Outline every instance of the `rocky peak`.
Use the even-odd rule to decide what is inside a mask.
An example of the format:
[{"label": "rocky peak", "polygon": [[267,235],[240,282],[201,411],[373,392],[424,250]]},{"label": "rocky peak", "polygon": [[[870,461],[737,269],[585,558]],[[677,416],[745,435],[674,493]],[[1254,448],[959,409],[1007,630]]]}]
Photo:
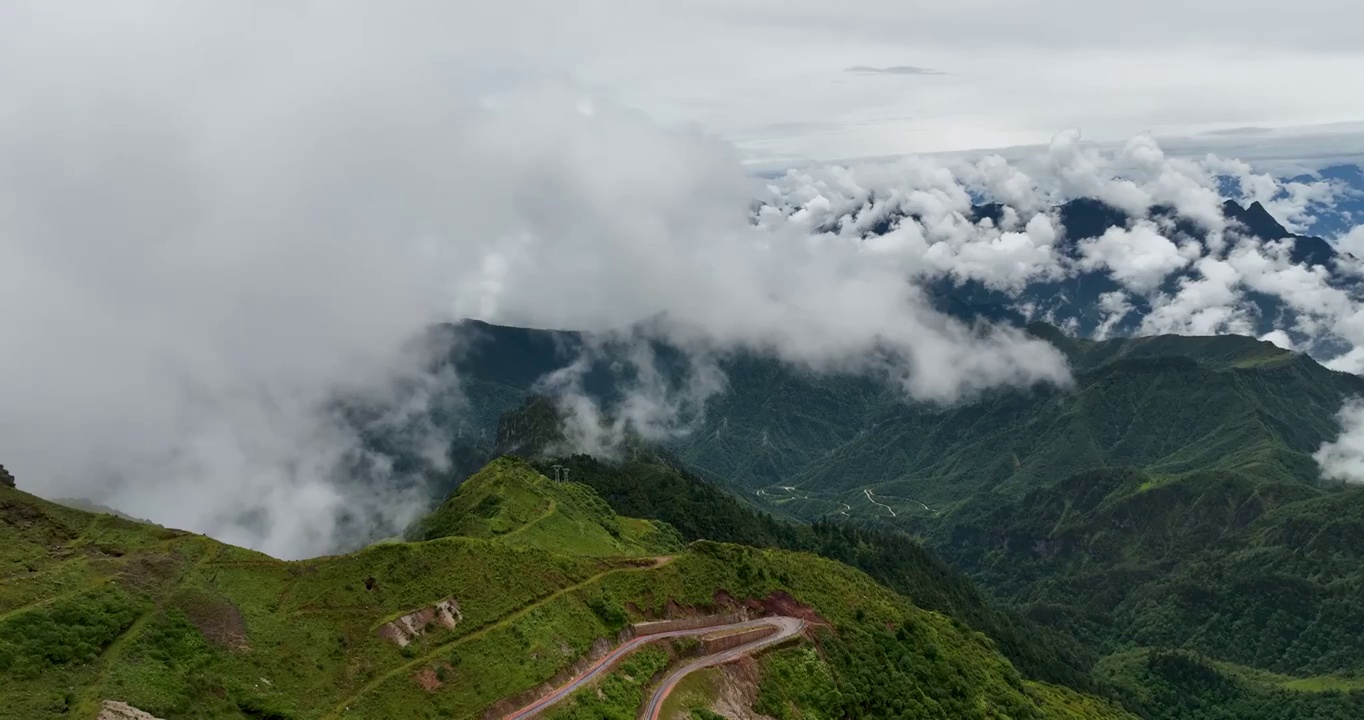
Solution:
[{"label": "rocky peak", "polygon": [[1241,223],[1249,233],[1266,240],[1275,240],[1292,235],[1268,211],[1258,200],[1247,207],[1242,207],[1234,201],[1225,201],[1223,208],[1225,216]]}]

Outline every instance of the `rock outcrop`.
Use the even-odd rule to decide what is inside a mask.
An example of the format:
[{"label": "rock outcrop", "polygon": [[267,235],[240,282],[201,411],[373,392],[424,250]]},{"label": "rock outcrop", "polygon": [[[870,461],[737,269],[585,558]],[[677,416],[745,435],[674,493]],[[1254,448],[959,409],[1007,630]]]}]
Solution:
[{"label": "rock outcrop", "polygon": [[432,606],[406,614],[381,626],[378,630],[379,635],[396,643],[401,647],[405,647],[416,637],[424,634],[433,622],[447,629],[453,629],[462,617],[457,600],[451,597]]},{"label": "rock outcrop", "polygon": [[0,484],[12,488],[16,488],[16,483],[14,477],[5,469],[3,465],[0,465]]},{"label": "rock outcrop", "polygon": [[160,719],[120,701],[107,700],[103,702],[102,709],[95,720],[160,720]]}]

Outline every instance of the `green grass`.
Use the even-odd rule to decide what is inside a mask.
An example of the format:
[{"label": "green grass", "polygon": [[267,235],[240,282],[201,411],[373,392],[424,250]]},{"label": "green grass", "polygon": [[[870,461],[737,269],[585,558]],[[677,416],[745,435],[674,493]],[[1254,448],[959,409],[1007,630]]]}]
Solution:
[{"label": "green grass", "polygon": [[1286,678],[1280,682],[1280,687],[1289,690],[1312,693],[1360,692],[1364,692],[1364,677],[1358,676],[1319,676],[1308,678]]},{"label": "green grass", "polygon": [[689,674],[680,681],[665,700],[660,714],[662,718],[685,717],[695,718],[708,709],[719,693],[717,683],[720,670],[716,668],[707,668]]},{"label": "green grass", "polygon": [[[927,612],[847,566],[805,554],[708,543],[673,549],[671,563],[643,560],[638,539],[661,526],[610,516],[630,555],[603,558],[596,543],[561,542],[553,553],[534,537],[549,525],[533,516],[489,537],[442,537],[424,542],[378,544],[353,554],[298,562],[277,561],[197,536],[64,509],[16,491],[0,488],[4,524],[14,542],[2,548],[13,581],[22,573],[67,577],[48,598],[32,592],[0,618],[0,642],[7,665],[0,672],[0,718],[92,718],[100,701],[113,698],[176,720],[229,717],[434,719],[479,718],[490,705],[552,679],[628,621],[658,616],[677,605],[713,612],[724,596],[738,602],[780,598],[809,606],[833,625],[815,634],[831,677],[858,690],[839,708],[844,717],[880,717],[861,708],[894,707],[908,687],[920,687],[946,714],[987,706],[1018,719],[1052,717],[988,639],[938,614]],[[648,678],[661,667],[658,650],[637,655],[592,692],[561,711],[573,717],[630,717]],[[432,628],[403,650],[376,633],[384,621],[450,597],[457,598],[463,618],[454,629]],[[594,509],[596,503],[548,489],[558,508]],[[901,665],[900,683],[865,684],[887,663]],[[552,507],[527,496],[525,508]],[[417,679],[436,679],[439,685],[423,689]]]},{"label": "green grass", "polygon": [[644,520],[619,518],[590,488],[574,482],[560,482],[549,479],[524,461],[504,455],[467,480],[435,511],[416,525],[408,535],[415,539],[432,539],[448,536],[483,538],[542,548],[567,555],[622,556],[642,556],[663,554],[680,548],[680,539],[671,528]]},{"label": "green grass", "polygon": [[754,707],[758,712],[782,720],[834,720],[841,704],[841,698],[836,679],[829,667],[812,648],[803,647],[782,650],[765,654],[761,659],[758,697]]},{"label": "green grass", "polygon": [[633,654],[605,678],[592,686],[584,688],[575,693],[561,706],[557,706],[544,715],[550,720],[633,720],[643,702],[648,681],[667,666],[669,659],[666,652],[656,647],[647,647]]}]

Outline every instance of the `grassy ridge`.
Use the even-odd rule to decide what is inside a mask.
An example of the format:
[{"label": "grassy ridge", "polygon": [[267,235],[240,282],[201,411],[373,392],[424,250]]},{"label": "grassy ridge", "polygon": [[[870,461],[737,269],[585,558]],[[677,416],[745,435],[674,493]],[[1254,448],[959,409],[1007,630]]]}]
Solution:
[{"label": "grassy ridge", "polygon": [[[6,610],[0,625],[0,718],[92,718],[101,700],[118,699],[165,718],[473,718],[498,701],[552,678],[632,619],[657,616],[678,605],[704,610],[728,603],[771,601],[808,606],[830,623],[817,634],[828,671],[838,684],[842,717],[1067,717],[1045,700],[1055,689],[1025,680],[983,635],[914,604],[847,566],[805,554],[710,543],[678,548],[665,560],[643,558],[629,527],[660,528],[611,515],[593,531],[580,526],[602,501],[578,503],[586,491],[530,482],[524,463],[506,458],[469,492],[474,506],[506,489],[507,496],[495,504],[508,515],[448,514],[484,537],[447,536],[421,542],[381,544],[344,556],[286,563],[193,535],[62,508],[9,488],[0,488]],[[377,632],[385,622],[453,596],[461,616],[453,630],[433,625],[402,648]],[[573,539],[550,551],[545,527],[571,529]],[[898,669],[893,682],[867,683],[888,661]],[[631,553],[624,556],[599,556],[605,537]],[[542,521],[551,505],[571,522],[559,527]],[[1109,707],[1101,717],[1122,717]]]},{"label": "grassy ridge", "polygon": [[680,539],[670,526],[638,519],[618,517],[607,503],[589,488],[576,482],[555,482],[515,457],[505,456],[492,462],[467,480],[433,512],[418,522],[408,533],[410,539],[427,540],[450,536],[485,538],[550,549],[560,554],[606,556],[657,555],[680,549]]},{"label": "grassy ridge", "polygon": [[582,455],[539,462],[541,469],[556,463],[570,468],[573,476],[599,493],[620,514],[659,519],[677,528],[685,540],[709,539],[724,542],[808,552],[858,568],[886,586],[912,599],[918,606],[951,616],[992,637],[1007,657],[1029,677],[1085,690],[1094,689],[1088,671],[1097,658],[1066,637],[993,605],[971,583],[929,554],[918,542],[900,533],[825,522],[808,525],[784,521],[750,508],[726,492],[660,455],[615,464]]}]

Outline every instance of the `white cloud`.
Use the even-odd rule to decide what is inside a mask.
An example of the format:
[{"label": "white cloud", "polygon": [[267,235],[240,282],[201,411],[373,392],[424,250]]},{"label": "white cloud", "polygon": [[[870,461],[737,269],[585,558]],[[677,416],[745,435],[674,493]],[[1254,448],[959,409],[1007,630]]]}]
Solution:
[{"label": "white cloud", "polygon": [[1364,343],[1364,334],[1348,332],[1348,326],[1340,322],[1355,313],[1356,303],[1347,292],[1331,285],[1329,271],[1321,266],[1307,266],[1292,263],[1288,251],[1288,241],[1259,244],[1243,241],[1228,254],[1227,262],[1236,269],[1247,287],[1279,298],[1298,314],[1293,329],[1310,336],[1347,331],[1344,336],[1354,344]]},{"label": "white cloud", "polygon": [[[975,227],[962,218],[971,201],[949,170],[926,161],[820,176],[802,202],[808,216],[766,227],[748,222],[757,189],[731,144],[693,128],[662,128],[647,117],[565,83],[492,82],[466,72],[488,47],[480,29],[420,22],[416,4],[361,17],[344,2],[307,16],[283,8],[263,15],[226,5],[202,14],[179,4],[146,3],[115,11],[80,4],[65,14],[25,7],[24,32],[0,21],[0,76],[7,90],[0,133],[0,320],[9,350],[0,357],[0,455],[25,487],[50,496],[83,495],[168,525],[187,527],[294,558],[354,541],[338,513],[348,511],[380,533],[396,531],[420,506],[420,487],[363,447],[360,432],[416,422],[424,402],[452,403],[450,378],[430,378],[424,354],[403,345],[436,320],[471,315],[503,323],[597,329],[620,327],[662,309],[705,347],[761,349],[815,367],[857,367],[883,373],[917,399],[946,403],[1000,384],[1067,383],[1066,361],[1052,346],[1013,330],[965,325],[932,311],[909,280],[923,268],[923,258],[879,250],[853,234],[811,234],[811,226],[862,206],[868,186],[913,183],[885,201],[920,216],[933,242],[955,241]],[[632,427],[663,433],[678,404],[645,382],[624,413]],[[377,407],[359,430],[336,416],[337,397],[358,397]],[[1037,220],[1010,241],[1043,254],[1050,227]],[[439,463],[443,437],[413,449]],[[984,271],[1011,273],[1011,261]]]},{"label": "white cloud", "polygon": [[1140,330],[1142,334],[1185,334],[1190,335],[1251,334],[1253,325],[1243,305],[1239,273],[1227,262],[1206,256],[1195,264],[1196,277],[1180,279],[1178,292],[1173,296],[1162,294],[1153,299],[1151,312],[1143,318]]},{"label": "white cloud", "polygon": [[1039,213],[1029,220],[1023,232],[998,232],[991,229],[974,228],[964,223],[943,234],[944,239],[923,248],[923,256],[935,273],[950,275],[959,280],[978,280],[988,287],[1016,293],[1021,291],[1031,282],[1065,277],[1060,256],[1054,246],[1058,236],[1048,216]]},{"label": "white cloud", "polygon": [[958,169],[957,173],[963,182],[980,188],[990,197],[1020,212],[1037,212],[1045,209],[1046,203],[1040,195],[1036,181],[999,155],[988,155]]},{"label": "white cloud", "polygon": [[1095,333],[1095,338],[1100,340],[1108,338],[1119,323],[1131,313],[1134,308],[1123,291],[1114,291],[1101,294],[1099,301],[1099,308],[1103,312],[1104,318],[1097,327]]},{"label": "white cloud", "polygon": [[1048,150],[1049,169],[1058,180],[1062,194],[1067,197],[1088,197],[1098,199],[1133,216],[1144,217],[1152,204],[1151,194],[1130,179],[1117,177],[1111,169],[1112,162],[1096,149],[1081,143],[1080,131],[1071,129],[1057,134],[1052,140]]},{"label": "white cloud", "polygon": [[1280,348],[1287,350],[1295,350],[1294,344],[1288,333],[1282,330],[1273,330],[1257,338],[1262,341],[1268,342]]},{"label": "white cloud", "polygon": [[1332,370],[1354,374],[1364,374],[1364,347],[1355,347],[1323,363],[1325,367]]},{"label": "white cloud", "polygon": [[1175,243],[1164,237],[1151,222],[1139,222],[1130,229],[1111,227],[1101,237],[1081,241],[1079,248],[1082,258],[1080,264],[1083,269],[1107,269],[1112,277],[1131,291],[1144,294],[1153,291],[1172,273],[1189,265],[1190,259]]},{"label": "white cloud", "polygon": [[1364,259],[1364,224],[1357,225],[1337,240],[1336,245],[1338,249],[1343,251],[1352,255],[1357,259]]},{"label": "white cloud", "polygon": [[[1288,185],[1239,161],[1209,155],[1194,159],[1168,156],[1152,138],[1142,135],[1111,152],[1080,141],[1076,133],[1065,131],[1035,157],[1007,161],[1000,157],[951,161],[915,158],[847,167],[809,168],[788,174],[770,188],[779,205],[812,194],[835,210],[826,215],[858,219],[838,225],[846,236],[863,234],[880,211],[861,209],[896,206],[927,183],[932,197],[952,199],[927,205],[918,220],[904,219],[893,232],[864,240],[864,246],[907,273],[922,277],[977,281],[1011,296],[1033,281],[1064,279],[1084,271],[1104,271],[1124,286],[1124,295],[1107,298],[1116,304],[1097,308],[1101,315],[1094,333],[1109,335],[1121,320],[1119,299],[1132,303],[1127,294],[1151,295],[1152,312],[1141,320],[1142,332],[1263,334],[1263,323],[1274,325],[1306,350],[1329,361],[1343,340],[1352,345],[1364,340],[1364,313],[1325,268],[1298,267],[1289,260],[1289,245],[1230,235],[1235,244],[1229,247],[1216,189],[1218,174],[1237,178],[1245,194],[1242,201],[1323,197],[1338,191],[1325,183],[1308,183],[1316,189],[1294,195]],[[1114,228],[1102,237],[1079,242],[1075,261],[1046,237],[1020,231],[1020,222],[1044,222],[1047,215],[1005,207],[999,223],[972,223],[961,208],[961,199],[939,172],[950,167],[957,181],[983,200],[1004,200],[1043,209],[1078,195],[1107,198],[1135,216],[1130,228]],[[1142,220],[1143,214],[1154,205],[1169,205],[1202,227],[1203,243],[1184,236],[1182,227],[1163,217]],[[1065,298],[1044,307],[1024,296],[1014,305],[1027,316],[1067,323]],[[1262,318],[1244,291],[1279,299],[1293,312]],[[1196,274],[1182,277],[1172,295],[1157,292],[1171,275],[1194,267]],[[1360,275],[1360,264],[1344,259],[1335,267]],[[779,227],[782,214],[764,214],[766,227]]]},{"label": "white cloud", "polygon": [[[658,364],[652,340],[668,338],[654,336],[661,327],[643,327],[629,331],[587,336],[587,344],[569,365],[541,379],[535,390],[553,397],[561,414],[567,447],[555,448],[552,452],[584,452],[602,457],[617,457],[631,438],[657,443],[687,435],[704,419],[706,401],[726,389],[727,379],[712,356],[703,348],[694,348],[685,355],[688,370],[678,383],[672,383]],[[618,389],[622,398],[607,409],[584,388],[584,379],[594,364],[608,359],[626,370],[627,379]]]},{"label": "white cloud", "polygon": [[1364,403],[1356,399],[1346,403],[1337,416],[1342,429],[1336,440],[1324,444],[1312,455],[1320,467],[1324,477],[1331,480],[1338,480],[1350,483],[1364,483]]},{"label": "white cloud", "polygon": [[1243,161],[1209,154],[1201,162],[1210,171],[1236,179],[1241,196],[1230,198],[1246,206],[1259,201],[1289,232],[1304,233],[1319,212],[1332,210],[1345,189],[1338,184],[1326,181],[1302,182],[1285,182],[1266,172],[1257,172],[1248,164]]}]

